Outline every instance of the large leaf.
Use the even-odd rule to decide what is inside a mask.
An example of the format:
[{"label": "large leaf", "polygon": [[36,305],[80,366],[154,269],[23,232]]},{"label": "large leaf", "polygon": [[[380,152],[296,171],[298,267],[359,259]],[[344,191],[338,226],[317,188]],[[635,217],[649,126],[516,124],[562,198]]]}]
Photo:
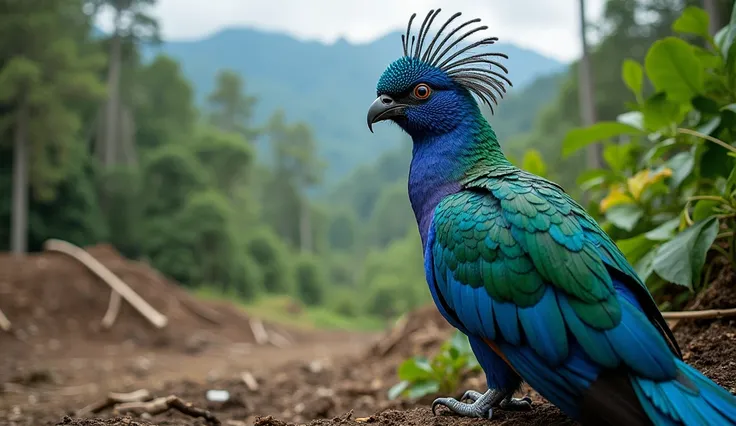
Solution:
[{"label": "large leaf", "polygon": [[522,169],[539,176],[546,177],[547,170],[547,166],[543,159],[541,154],[538,150],[534,149],[528,149],[525,153],[522,162]]},{"label": "large leaf", "polygon": [[674,236],[677,229],[680,223],[679,216],[663,223],[657,227],[645,233],[644,235],[648,240],[655,241],[666,241],[670,239]]},{"label": "large leaf", "polygon": [[670,181],[670,185],[672,188],[676,188],[691,174],[695,161],[693,151],[684,151],[675,155],[668,160],[666,164],[672,171],[672,175]]},{"label": "large leaf", "polygon": [[687,287],[692,290],[699,279],[709,249],[713,243],[718,232],[719,223],[716,217],[711,217],[703,221],[698,222],[681,232],[675,237],[658,248],[653,263],[653,269],[658,275],[667,281]]},{"label": "large leaf", "polygon": [[622,77],[627,87],[639,98],[641,95],[643,87],[643,82],[644,74],[643,67],[637,61],[630,59],[625,59],[622,68]]},{"label": "large leaf", "polygon": [[717,201],[711,200],[699,200],[695,205],[692,215],[692,219],[697,222],[706,219],[714,214],[714,208],[718,207],[721,203]]},{"label": "large leaf", "polygon": [[621,205],[616,205],[607,210],[605,214],[606,219],[622,230],[631,231],[636,225],[644,213],[638,205],[632,204],[619,204]]},{"label": "large leaf", "polygon": [[434,394],[438,392],[440,388],[440,384],[436,381],[423,381],[411,385],[407,392],[408,397],[413,400],[420,398],[424,396]]},{"label": "large leaf", "polygon": [[634,265],[637,262],[651,250],[655,243],[654,241],[647,239],[643,234],[630,238],[616,241],[616,244],[629,262]]},{"label": "large leaf", "polygon": [[648,52],[645,61],[645,66],[647,74],[657,91],[662,91],[666,93],[668,98],[677,102],[686,103],[704,90],[704,73],[700,62],[695,54],[691,45],[680,39],[673,37],[668,37],[654,43]]},{"label": "large leaf", "polygon": [[701,8],[694,6],[690,6],[685,9],[681,15],[673,24],[672,29],[677,32],[681,33],[692,34],[706,38],[710,38],[709,31],[709,23],[710,19],[708,14]]},{"label": "large leaf", "polygon": [[603,152],[603,158],[609,166],[614,172],[620,172],[626,169],[632,162],[632,152],[634,148],[631,143],[625,144],[616,144],[610,143],[605,146]]},{"label": "large leaf", "polygon": [[414,381],[426,379],[432,377],[432,368],[428,361],[424,358],[416,357],[418,358],[411,358],[404,361],[400,366],[398,370],[398,375],[400,379],[412,382]]},{"label": "large leaf", "polygon": [[583,148],[593,143],[609,139],[616,136],[627,135],[639,135],[643,133],[640,129],[627,124],[616,122],[605,121],[583,128],[577,128],[568,132],[563,142],[563,156],[566,157]]},{"label": "large leaf", "polygon": [[658,131],[663,128],[673,127],[677,123],[681,121],[684,115],[682,111],[681,104],[668,99],[665,92],[659,92],[647,99],[642,107],[644,122],[644,126],[651,131]]},{"label": "large leaf", "polygon": [[388,398],[389,400],[393,400],[397,398],[409,387],[410,383],[410,382],[404,380],[400,382],[391,387],[388,392]]}]

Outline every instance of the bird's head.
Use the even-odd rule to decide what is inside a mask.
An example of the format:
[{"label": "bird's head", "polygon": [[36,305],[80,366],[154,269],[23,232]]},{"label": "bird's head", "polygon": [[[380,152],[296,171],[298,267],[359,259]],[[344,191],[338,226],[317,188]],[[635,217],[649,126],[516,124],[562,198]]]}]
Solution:
[{"label": "bird's head", "polygon": [[385,120],[392,120],[413,137],[439,135],[452,131],[467,118],[480,113],[472,94],[476,95],[493,110],[492,104],[496,104],[506,91],[505,84],[512,84],[505,75],[509,71],[497,61],[498,57],[507,58],[506,54],[484,51],[479,51],[481,46],[490,45],[496,42],[496,37],[485,38],[458,48],[461,43],[472,35],[488,27],[476,25],[481,19],[474,19],[461,23],[450,30],[451,25],[461,14],[457,13],[450,17],[432,37],[428,37],[430,27],[441,9],[429,11],[417,35],[410,35],[412,22],[417,14],[411,15],[406,33],[402,35],[403,55],[388,66],[377,83],[377,98],[369,108],[367,120],[371,131],[374,123]]}]

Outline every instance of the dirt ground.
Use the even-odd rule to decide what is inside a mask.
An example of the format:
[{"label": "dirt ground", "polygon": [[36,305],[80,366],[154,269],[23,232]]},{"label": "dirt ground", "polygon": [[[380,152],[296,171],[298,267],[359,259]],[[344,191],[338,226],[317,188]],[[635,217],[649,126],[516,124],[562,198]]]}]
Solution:
[{"label": "dirt ground", "polygon": [[[154,330],[131,311],[124,311],[112,329],[102,332],[97,325],[107,306],[110,292],[71,260],[45,254],[26,262],[21,273],[8,273],[7,260],[0,257],[0,307],[21,331],[9,336],[0,332],[0,425],[27,426],[101,426],[204,425],[208,422],[171,410],[156,415],[127,415],[109,407],[77,417],[76,411],[105,400],[109,392],[150,391],[151,398],[174,395],[217,418],[220,424],[229,426],[354,425],[528,425],[569,425],[576,424],[533,392],[534,409],[524,414],[497,410],[492,421],[457,418],[442,410],[435,417],[428,408],[433,396],[417,401],[387,400],[387,390],[397,382],[396,369],[404,358],[418,354],[431,355],[451,331],[432,305],[412,313],[384,334],[288,330],[267,323],[265,327],[288,337],[289,347],[256,344],[247,316],[230,305],[199,302],[219,315],[220,324],[210,323],[182,306],[180,290],[144,265],[124,260],[107,248],[92,248],[92,253],[162,312],[175,319],[165,332]],[[686,360],[731,392],[736,394],[736,320],[681,321],[674,329]],[[730,308],[736,305],[736,281],[731,271],[723,270],[714,284],[690,305],[690,309]],[[470,377],[462,388],[485,389],[480,377]],[[214,391],[225,397],[216,401],[208,391]],[[75,318],[76,326],[63,322],[64,317]],[[79,289],[82,296],[58,287]],[[40,270],[33,262],[45,264]]]}]

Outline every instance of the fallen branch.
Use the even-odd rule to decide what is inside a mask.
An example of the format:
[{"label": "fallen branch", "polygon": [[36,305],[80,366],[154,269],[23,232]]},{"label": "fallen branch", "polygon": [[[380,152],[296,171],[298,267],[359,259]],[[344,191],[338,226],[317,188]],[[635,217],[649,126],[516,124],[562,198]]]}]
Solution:
[{"label": "fallen branch", "polygon": [[119,293],[113,290],[111,293],[108,308],[101,322],[102,327],[105,329],[111,328],[117,318],[118,314],[120,310],[121,304],[122,299]]},{"label": "fallen branch", "polygon": [[259,386],[257,381],[253,375],[252,374],[252,373],[246,371],[242,373],[241,377],[243,381],[246,386],[251,392],[255,392],[258,390]]},{"label": "fallen branch", "polygon": [[112,291],[119,293],[121,297],[131,304],[136,310],[157,328],[162,328],[167,325],[168,319],[149,304],[127,285],[96,259],[82,249],[65,241],[52,239],[46,241],[44,245],[45,250],[59,252],[74,258],[85,266],[96,275],[104,282],[111,287]]},{"label": "fallen branch", "polygon": [[170,395],[170,396],[158,398],[147,402],[132,402],[119,404],[114,409],[114,414],[133,414],[140,415],[144,414],[155,415],[160,414],[173,409],[178,411],[185,415],[196,418],[202,418],[209,424],[215,426],[221,425],[221,423],[213,414],[206,410],[195,407],[190,403],[182,400],[178,396]]},{"label": "fallen branch", "polygon": [[1,329],[6,332],[10,331],[12,326],[11,322],[8,319],[3,313],[1,309],[0,311],[0,329]]},{"label": "fallen branch", "polygon": [[677,312],[663,312],[662,315],[665,320],[697,319],[712,319],[736,316],[736,308],[730,308],[732,309],[712,310],[689,311]]},{"label": "fallen branch", "polygon": [[291,346],[292,342],[282,335],[273,331],[269,331],[271,332],[267,332],[268,336],[268,341],[273,345],[279,348],[283,349]]},{"label": "fallen branch", "polygon": [[269,337],[261,320],[256,318],[250,318],[249,323],[250,327],[255,339],[257,344],[264,345],[269,342]]},{"label": "fallen branch", "polygon": [[152,396],[148,390],[144,389],[142,389],[128,393],[117,393],[111,392],[105,399],[91,404],[75,412],[75,416],[80,417],[85,415],[98,413],[108,408],[112,407],[116,404],[134,402],[139,402],[151,400]]}]

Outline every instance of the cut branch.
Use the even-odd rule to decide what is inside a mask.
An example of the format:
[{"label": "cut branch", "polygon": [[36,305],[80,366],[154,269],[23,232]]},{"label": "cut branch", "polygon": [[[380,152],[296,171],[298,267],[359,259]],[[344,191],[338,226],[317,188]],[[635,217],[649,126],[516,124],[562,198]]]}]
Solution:
[{"label": "cut branch", "polygon": [[105,329],[111,328],[115,321],[119,313],[122,299],[119,293],[113,290],[111,292],[108,308],[101,322],[102,327]]},{"label": "cut branch", "polygon": [[716,319],[736,316],[736,308],[730,308],[732,309],[712,310],[689,311],[679,312],[663,312],[662,315],[665,320],[697,319]]},{"label": "cut branch", "polygon": [[12,324],[8,319],[3,313],[1,309],[0,312],[0,329],[1,329],[6,332],[10,331]]},{"label": "cut branch", "polygon": [[269,337],[261,320],[256,318],[252,318],[249,322],[250,327],[255,339],[257,344],[261,345],[265,345],[269,341]]},{"label": "cut branch", "polygon": [[170,396],[158,398],[147,402],[130,402],[117,405],[113,411],[117,414],[126,414],[130,413],[138,415],[146,414],[155,415],[163,413],[172,409],[176,410],[185,415],[196,418],[202,418],[210,425],[219,426],[221,423],[213,414],[206,410],[195,407],[190,403],[182,400],[178,396],[170,395]]},{"label": "cut branch", "polygon": [[119,293],[121,297],[131,304],[136,310],[157,328],[162,328],[166,326],[168,321],[166,317],[155,309],[126,284],[102,264],[88,253],[82,249],[65,241],[50,239],[45,242],[44,249],[48,251],[53,251],[62,253],[74,258],[81,263],[97,276],[111,288],[113,292]]}]

